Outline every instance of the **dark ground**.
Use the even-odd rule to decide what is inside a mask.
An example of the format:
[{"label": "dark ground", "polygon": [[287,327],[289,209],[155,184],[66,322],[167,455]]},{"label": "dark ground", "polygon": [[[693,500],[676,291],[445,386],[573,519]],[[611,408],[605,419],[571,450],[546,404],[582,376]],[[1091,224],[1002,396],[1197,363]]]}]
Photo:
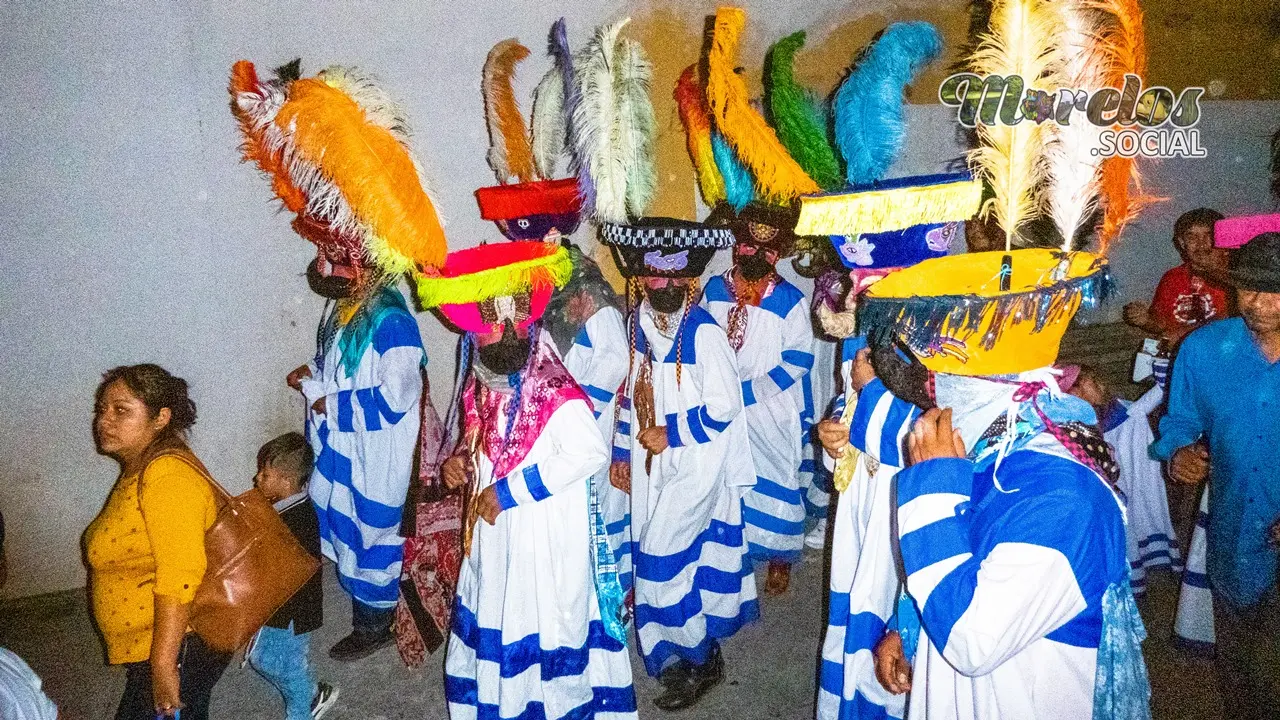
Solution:
[{"label": "dark ground", "polygon": [[[813,700],[820,636],[826,620],[821,555],[809,550],[796,572],[790,593],[763,601],[763,619],[724,644],[728,679],[697,706],[676,716],[683,720],[808,720],[813,717]],[[0,604],[0,644],[23,656],[45,680],[47,692],[61,707],[63,720],[111,719],[123,684],[123,671],[103,665],[101,645],[89,622],[83,592],[77,591]],[[341,686],[340,705],[326,717],[332,720],[446,719],[442,689],[442,651],[423,670],[407,671],[391,648],[357,663],[341,664],[329,660],[326,649],[349,630],[349,612],[330,566],[326,568],[326,624],[313,641],[313,657],[321,677]],[[1169,646],[1177,589],[1176,580],[1165,573],[1149,578],[1150,595],[1140,602],[1150,635],[1145,647],[1154,693],[1154,717],[1158,720],[1195,720],[1221,717],[1210,663],[1182,657]],[[255,720],[283,717],[283,705],[273,690],[249,668],[240,669],[235,660],[214,691],[213,717]],[[637,660],[635,666],[641,718],[657,719],[665,716],[650,704],[658,685],[644,675]]]}]

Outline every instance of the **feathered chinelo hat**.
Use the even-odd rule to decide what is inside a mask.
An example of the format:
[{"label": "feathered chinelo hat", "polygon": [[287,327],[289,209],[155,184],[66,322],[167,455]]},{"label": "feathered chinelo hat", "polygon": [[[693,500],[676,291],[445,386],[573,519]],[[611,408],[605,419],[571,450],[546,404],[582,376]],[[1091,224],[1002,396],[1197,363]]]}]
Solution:
[{"label": "feathered chinelo hat", "polygon": [[408,146],[408,126],[402,112],[370,78],[355,69],[332,66],[309,78],[299,78],[297,62],[281,68],[276,78],[260,80],[252,63],[240,60],[233,66],[230,84],[231,108],[243,134],[243,158],[254,161],[271,180],[274,193],[286,209],[297,214],[293,228],[317,246],[322,261],[375,269],[389,276],[440,265],[447,245],[441,224],[427,191],[424,176]]},{"label": "feathered chinelo hat", "polygon": [[572,273],[572,264],[568,250],[553,242],[515,241],[482,245],[450,253],[437,273],[419,276],[417,281],[418,297],[424,308],[436,308],[456,328],[466,333],[497,332],[508,322],[520,329],[537,321],[545,310],[554,290],[565,286]]},{"label": "feathered chinelo hat", "polygon": [[928,369],[936,372],[972,376],[1011,374],[1052,365],[1056,361],[1061,339],[1072,317],[1082,306],[1093,307],[1110,292],[1110,278],[1106,260],[1094,254],[1039,248],[962,254],[926,260],[914,266],[893,272],[869,287],[858,306],[859,325],[876,343],[895,338],[908,347]]},{"label": "feathered chinelo hat", "polygon": [[563,235],[573,234],[580,222],[581,200],[578,178],[555,179],[560,161],[567,151],[569,120],[579,99],[563,17],[554,25],[549,38],[549,50],[554,63],[535,88],[531,123],[527,128],[513,88],[516,65],[530,55],[530,50],[514,39],[503,40],[492,48],[484,66],[482,84],[488,128],[491,144],[487,159],[500,184],[479,189],[475,193],[482,219],[494,221],[508,238],[514,240],[541,240],[553,230]]}]

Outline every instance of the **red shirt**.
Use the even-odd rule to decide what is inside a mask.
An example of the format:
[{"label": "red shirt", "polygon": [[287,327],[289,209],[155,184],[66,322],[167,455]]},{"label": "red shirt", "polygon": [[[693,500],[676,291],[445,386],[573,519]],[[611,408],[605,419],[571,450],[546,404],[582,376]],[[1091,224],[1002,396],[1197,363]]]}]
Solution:
[{"label": "red shirt", "polygon": [[1186,263],[1173,268],[1164,274],[1157,287],[1151,305],[1150,314],[1166,331],[1189,330],[1211,321],[1228,317],[1228,297],[1225,290],[1194,274]]}]

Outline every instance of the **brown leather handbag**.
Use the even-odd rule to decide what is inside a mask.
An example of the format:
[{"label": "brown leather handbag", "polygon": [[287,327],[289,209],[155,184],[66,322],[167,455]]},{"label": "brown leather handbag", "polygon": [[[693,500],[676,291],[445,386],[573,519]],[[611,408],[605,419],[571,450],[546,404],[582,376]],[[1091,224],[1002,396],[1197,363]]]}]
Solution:
[{"label": "brown leather handbag", "polygon": [[264,495],[256,487],[238,496],[231,496],[210,474],[198,458],[187,448],[171,446],[153,454],[147,465],[162,457],[173,456],[187,463],[208,481],[219,507],[215,522],[205,532],[206,572],[190,607],[189,625],[211,649],[229,653],[241,649],[278,609],[286,603],[319,569],[321,563],[301,546]]}]

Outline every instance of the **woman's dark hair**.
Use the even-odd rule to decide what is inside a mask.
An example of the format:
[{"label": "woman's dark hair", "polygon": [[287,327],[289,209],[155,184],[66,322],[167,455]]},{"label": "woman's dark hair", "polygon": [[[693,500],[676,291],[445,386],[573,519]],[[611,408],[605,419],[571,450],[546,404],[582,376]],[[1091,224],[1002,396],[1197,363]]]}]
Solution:
[{"label": "woman's dark hair", "polygon": [[1224,219],[1224,215],[1216,210],[1201,207],[1185,212],[1176,219],[1174,227],[1174,237],[1178,238],[1195,226],[1206,226],[1212,229],[1217,221]]},{"label": "woman's dark hair", "polygon": [[196,422],[197,415],[195,403],[188,397],[188,383],[155,364],[139,364],[128,366],[120,366],[107,371],[97,389],[95,397],[100,400],[107,387],[117,381],[123,382],[134,395],[146,405],[153,418],[165,407],[170,410],[171,418],[165,432],[183,437]]}]

